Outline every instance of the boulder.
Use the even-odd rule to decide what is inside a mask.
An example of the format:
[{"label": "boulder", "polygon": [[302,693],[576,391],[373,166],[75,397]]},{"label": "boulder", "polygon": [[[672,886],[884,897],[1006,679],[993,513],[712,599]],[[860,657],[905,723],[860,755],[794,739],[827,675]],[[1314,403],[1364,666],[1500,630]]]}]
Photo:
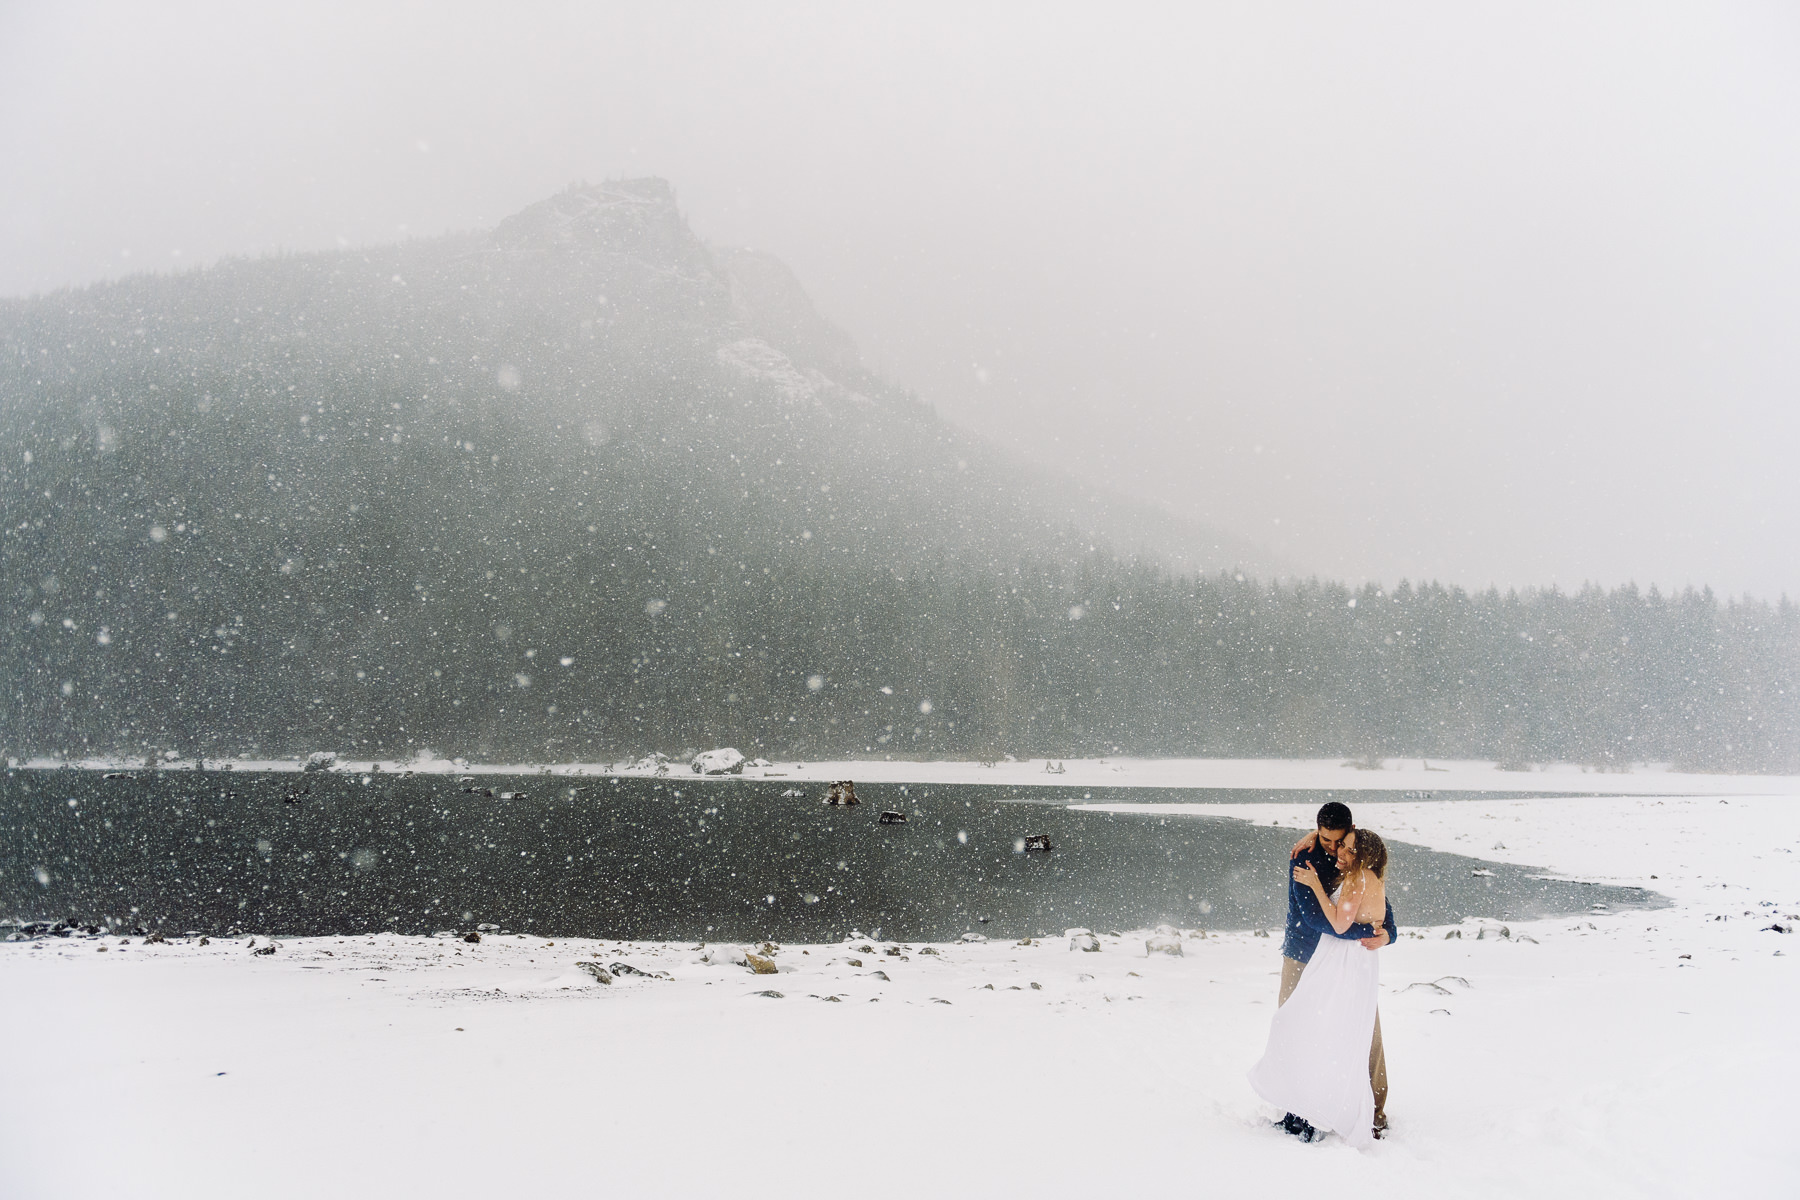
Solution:
[{"label": "boulder", "polygon": [[1070,951],[1096,952],[1100,951],[1101,947],[1099,940],[1090,930],[1083,928],[1072,928],[1065,931],[1065,935],[1070,939],[1069,946]]},{"label": "boulder", "polygon": [[576,968],[591,976],[596,982],[605,985],[612,985],[615,977],[599,963],[590,961],[582,961],[575,963]]},{"label": "boulder", "polygon": [[896,811],[885,811],[880,814],[878,823],[884,825],[904,824],[907,820],[906,813]]},{"label": "boulder", "polygon": [[1146,940],[1146,956],[1157,953],[1173,956],[1184,956],[1183,944],[1181,939],[1177,936],[1164,935],[1159,933],[1152,936]]},{"label": "boulder", "polygon": [[695,774],[709,775],[741,774],[746,764],[745,756],[735,748],[719,748],[696,755],[691,762],[691,768]]},{"label": "boulder", "polygon": [[318,751],[310,754],[303,765],[302,772],[318,772],[329,771],[335,768],[339,756],[334,752]]},{"label": "boulder", "polygon": [[778,972],[778,968],[773,959],[747,952],[744,956],[745,965],[755,974],[773,974]]}]

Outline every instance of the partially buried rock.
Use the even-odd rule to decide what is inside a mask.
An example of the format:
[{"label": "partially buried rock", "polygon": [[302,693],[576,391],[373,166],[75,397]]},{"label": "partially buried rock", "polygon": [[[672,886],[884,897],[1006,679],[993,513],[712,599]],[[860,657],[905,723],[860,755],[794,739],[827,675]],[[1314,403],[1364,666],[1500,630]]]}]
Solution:
[{"label": "partially buried rock", "polygon": [[481,940],[481,934],[472,930],[462,935],[462,940],[467,943],[478,944]]},{"label": "partially buried rock", "polygon": [[1100,951],[1101,947],[1099,940],[1090,930],[1083,928],[1072,928],[1065,931],[1065,935],[1070,939],[1069,946],[1070,951],[1096,952]]},{"label": "partially buried rock", "polygon": [[750,994],[757,996],[778,999],[784,998],[784,993],[771,989],[754,992]]},{"label": "partially buried rock", "polygon": [[907,820],[906,813],[894,811],[885,811],[880,814],[878,823],[884,825],[904,824]]},{"label": "partially buried rock", "polygon": [[917,953],[924,955],[939,956],[941,952],[933,946],[924,946]]},{"label": "partially buried rock", "polygon": [[251,945],[251,951],[253,955],[264,956],[274,955],[278,947],[276,942],[267,938],[256,938]]},{"label": "partially buried rock", "polygon": [[1027,835],[1024,839],[1024,844],[1023,848],[1025,852],[1052,852],[1053,847],[1047,834],[1037,834],[1035,835]]},{"label": "partially buried rock", "polygon": [[746,953],[744,959],[746,966],[755,974],[773,974],[778,972],[778,968],[773,959],[765,957],[752,953]]},{"label": "partially buried rock", "polygon": [[1184,956],[1183,944],[1179,936],[1172,936],[1158,933],[1152,936],[1146,940],[1146,955],[1161,953],[1172,956]]},{"label": "partially buried rock", "polygon": [[611,985],[614,981],[614,976],[610,973],[598,962],[582,961],[575,964],[577,968],[590,976],[597,982],[603,985]]}]

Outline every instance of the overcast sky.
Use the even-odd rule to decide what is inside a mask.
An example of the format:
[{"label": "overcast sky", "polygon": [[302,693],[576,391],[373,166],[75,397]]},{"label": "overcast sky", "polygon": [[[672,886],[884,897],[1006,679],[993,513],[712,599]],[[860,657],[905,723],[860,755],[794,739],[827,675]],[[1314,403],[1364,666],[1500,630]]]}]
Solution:
[{"label": "overcast sky", "polygon": [[1178,5],[805,6],[87,5],[0,2],[0,296],[252,253],[370,242],[487,225],[575,180],[658,173],[672,180],[698,233],[779,254],[885,375],[916,390],[948,418],[1026,454],[1251,537],[1302,568],[1355,581],[1435,578],[1466,585],[1709,584],[1721,592],[1800,596],[1800,12],[1792,4]]}]

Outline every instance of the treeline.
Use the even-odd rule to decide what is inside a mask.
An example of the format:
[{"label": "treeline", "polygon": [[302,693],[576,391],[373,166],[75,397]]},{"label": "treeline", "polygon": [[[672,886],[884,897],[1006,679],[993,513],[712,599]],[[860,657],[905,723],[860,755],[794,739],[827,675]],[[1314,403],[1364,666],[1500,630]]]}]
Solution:
[{"label": "treeline", "polygon": [[1612,770],[1650,759],[1698,769],[1800,770],[1800,609],[1684,591],[1468,592],[1436,586],[1351,590],[1331,583],[1264,584],[1223,575],[1188,580],[1096,553],[1074,568],[1033,562],[982,571],[949,561],[908,573],[831,561],[830,552],[801,544],[761,558],[723,557],[699,540],[536,530],[520,525],[521,542],[460,554],[421,529],[387,529],[268,571],[203,573],[240,552],[215,535],[105,601],[40,599],[44,618],[7,642],[7,751],[291,755],[325,747],[359,755],[404,756],[416,750],[499,759],[602,759],[730,744],[772,757],[1193,755],[1408,756],[1577,761]]}]

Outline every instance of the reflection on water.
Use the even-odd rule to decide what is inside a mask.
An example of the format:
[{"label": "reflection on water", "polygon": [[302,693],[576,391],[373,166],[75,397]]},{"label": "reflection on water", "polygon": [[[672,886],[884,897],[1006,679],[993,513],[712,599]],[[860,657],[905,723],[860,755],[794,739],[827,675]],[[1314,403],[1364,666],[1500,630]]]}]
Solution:
[{"label": "reflection on water", "polygon": [[[859,785],[860,806],[833,809],[820,802],[825,787],[765,781],[481,776],[473,794],[454,776],[149,772],[108,780],[93,772],[15,770],[0,788],[0,912],[220,932],[230,929],[297,935],[387,930],[415,933],[487,923],[547,935],[645,939],[823,941],[877,928],[893,939],[944,940],[971,931],[1012,938],[1082,925],[1103,930],[1155,925],[1280,931],[1290,832],[1224,818],[1075,812],[1053,803],[1022,803],[955,786]],[[1443,924],[1474,916],[1517,920],[1568,912],[1662,904],[1655,893],[1534,878],[1532,870],[1430,851],[1391,841],[1390,895],[1401,925]],[[1045,854],[1020,849],[1030,835],[1046,835],[1054,849]],[[904,823],[881,823],[883,811],[904,813]],[[1114,788],[1107,800],[1134,798]]]}]

